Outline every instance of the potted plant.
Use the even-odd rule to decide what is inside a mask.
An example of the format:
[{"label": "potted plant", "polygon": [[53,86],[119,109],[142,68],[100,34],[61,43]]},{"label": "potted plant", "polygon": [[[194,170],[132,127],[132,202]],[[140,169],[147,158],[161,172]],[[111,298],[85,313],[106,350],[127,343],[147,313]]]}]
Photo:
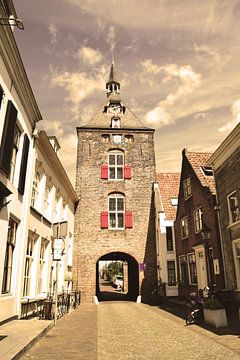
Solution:
[{"label": "potted plant", "polygon": [[204,317],[204,321],[213,326],[217,328],[222,327],[227,327],[227,320],[226,313],[225,309],[217,299],[213,298],[209,298],[204,301],[203,307]]}]

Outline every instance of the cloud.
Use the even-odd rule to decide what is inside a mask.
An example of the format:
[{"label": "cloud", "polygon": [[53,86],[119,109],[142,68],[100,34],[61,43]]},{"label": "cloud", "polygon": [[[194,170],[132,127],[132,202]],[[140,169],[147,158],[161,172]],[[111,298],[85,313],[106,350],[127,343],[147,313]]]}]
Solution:
[{"label": "cloud", "polygon": [[145,71],[140,75],[140,80],[146,79],[153,74],[153,77],[149,80],[155,83],[159,81],[158,75],[162,75],[162,83],[170,83],[172,91],[168,94],[166,98],[158,103],[155,108],[149,111],[146,115],[146,121],[156,127],[160,127],[168,125],[175,122],[173,114],[177,112],[174,108],[182,103],[186,102],[188,96],[196,90],[201,84],[201,74],[195,72],[190,65],[179,66],[175,64],[169,64],[162,66],[153,63],[151,59],[145,59],[141,64],[141,65]]},{"label": "cloud", "polygon": [[106,41],[110,46],[110,50],[113,52],[114,49],[116,44],[116,33],[115,33],[116,31],[114,26],[110,26],[106,39]]},{"label": "cloud", "polygon": [[71,105],[70,110],[75,118],[80,118],[80,108],[81,102],[91,96],[94,92],[98,91],[102,91],[105,87],[105,82],[107,75],[108,69],[106,65],[103,65],[98,68],[95,68],[90,74],[85,72],[79,72],[59,71],[50,66],[50,86],[63,88],[67,94],[64,100]]},{"label": "cloud", "polygon": [[201,62],[204,61],[206,61],[207,62],[209,66],[217,67],[220,70],[223,64],[226,60],[226,55],[224,61],[223,60],[220,55],[218,51],[206,45],[199,46],[195,44],[194,45],[194,50],[197,54]]},{"label": "cloud", "polygon": [[58,31],[56,25],[54,23],[50,23],[48,27],[49,32],[50,36],[50,43],[53,45],[57,43],[57,37]]},{"label": "cloud", "polygon": [[97,50],[95,50],[89,47],[83,47],[79,49],[75,57],[83,61],[84,63],[85,64],[94,65],[100,62],[103,58],[103,56],[101,52]]},{"label": "cloud", "polygon": [[240,121],[240,99],[239,99],[235,101],[230,108],[230,110],[233,116],[233,120],[228,121],[227,123],[218,129],[220,133],[221,132],[231,131]]}]

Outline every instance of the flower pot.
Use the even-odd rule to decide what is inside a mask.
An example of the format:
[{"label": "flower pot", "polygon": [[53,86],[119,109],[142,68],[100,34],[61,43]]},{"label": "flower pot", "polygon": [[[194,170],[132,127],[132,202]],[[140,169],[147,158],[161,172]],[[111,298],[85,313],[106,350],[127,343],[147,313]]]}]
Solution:
[{"label": "flower pot", "polygon": [[204,321],[209,324],[215,327],[216,328],[223,327],[227,327],[228,323],[227,322],[226,312],[225,309],[220,309],[212,310],[204,308],[203,310],[204,312]]}]

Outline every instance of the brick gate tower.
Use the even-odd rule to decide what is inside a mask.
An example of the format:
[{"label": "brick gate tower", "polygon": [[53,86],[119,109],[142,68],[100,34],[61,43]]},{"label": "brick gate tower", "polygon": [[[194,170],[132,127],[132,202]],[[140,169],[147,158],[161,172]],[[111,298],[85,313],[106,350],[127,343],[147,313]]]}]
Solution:
[{"label": "brick gate tower", "polygon": [[100,260],[119,260],[128,265],[128,291],[126,295],[131,300],[136,300],[138,295],[142,295],[142,300],[146,299],[157,280],[153,186],[155,174],[154,129],[145,127],[124,102],[120,99],[120,84],[116,79],[114,63],[112,63],[108,82],[106,84],[106,100],[86,126],[77,127],[78,144],[77,158],[76,191],[80,198],[75,217],[75,226],[73,266],[74,284],[81,292],[81,298],[83,302],[91,302],[94,295],[99,296],[99,269],[98,264]]}]

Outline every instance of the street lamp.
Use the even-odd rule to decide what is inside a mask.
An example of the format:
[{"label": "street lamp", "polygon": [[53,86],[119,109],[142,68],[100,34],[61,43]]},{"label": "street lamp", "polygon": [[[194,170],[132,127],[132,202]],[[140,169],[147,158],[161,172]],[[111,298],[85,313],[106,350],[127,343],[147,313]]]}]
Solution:
[{"label": "street lamp", "polygon": [[212,260],[212,256],[210,255],[209,242],[211,234],[211,229],[204,223],[202,228],[201,235],[204,241],[204,245],[205,249],[207,264],[208,272],[207,270],[208,280],[208,284],[210,292],[210,296],[213,292],[213,273]]}]

